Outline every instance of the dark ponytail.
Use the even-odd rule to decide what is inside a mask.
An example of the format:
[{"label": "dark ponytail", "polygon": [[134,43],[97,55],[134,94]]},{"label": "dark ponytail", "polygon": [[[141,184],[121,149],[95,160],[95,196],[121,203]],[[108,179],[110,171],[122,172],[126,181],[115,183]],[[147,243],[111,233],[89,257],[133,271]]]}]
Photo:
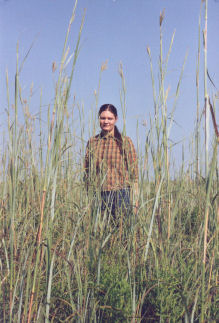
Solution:
[{"label": "dark ponytail", "polygon": [[122,155],[123,149],[123,139],[121,134],[116,125],[114,128],[114,136],[117,140],[118,145],[121,153]]}]

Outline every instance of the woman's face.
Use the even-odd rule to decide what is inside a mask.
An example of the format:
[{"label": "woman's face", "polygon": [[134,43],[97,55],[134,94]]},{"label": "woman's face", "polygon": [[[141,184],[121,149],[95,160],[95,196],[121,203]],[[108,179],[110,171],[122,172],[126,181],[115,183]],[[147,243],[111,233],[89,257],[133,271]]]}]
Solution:
[{"label": "woman's face", "polygon": [[119,117],[115,117],[113,113],[109,111],[104,111],[100,114],[99,118],[100,122],[100,128],[105,132],[111,132],[114,128],[116,122],[118,118]]}]

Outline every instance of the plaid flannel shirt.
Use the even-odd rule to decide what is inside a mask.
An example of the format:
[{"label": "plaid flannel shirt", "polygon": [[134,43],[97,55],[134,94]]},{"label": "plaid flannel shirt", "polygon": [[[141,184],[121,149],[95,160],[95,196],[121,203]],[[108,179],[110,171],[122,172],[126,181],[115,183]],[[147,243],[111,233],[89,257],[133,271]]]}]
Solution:
[{"label": "plaid flannel shirt", "polygon": [[86,185],[95,189],[98,187],[103,191],[107,191],[130,187],[134,183],[138,183],[138,163],[135,149],[132,141],[129,137],[123,136],[122,151],[118,143],[118,139],[110,134],[105,136],[104,136],[102,132],[100,134],[90,139],[87,144],[85,159],[85,177]]}]

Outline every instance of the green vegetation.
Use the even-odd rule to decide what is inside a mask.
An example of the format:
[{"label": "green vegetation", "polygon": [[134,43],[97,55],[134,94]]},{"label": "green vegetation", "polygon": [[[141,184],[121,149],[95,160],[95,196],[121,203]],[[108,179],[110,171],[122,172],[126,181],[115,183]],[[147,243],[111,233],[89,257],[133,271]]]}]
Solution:
[{"label": "green vegetation", "polygon": [[[196,147],[196,154],[191,157],[191,166],[187,167],[182,159],[179,171],[173,174],[170,170],[172,166],[169,136],[181,82],[184,65],[177,84],[172,109],[167,104],[168,92],[165,88],[164,84],[173,38],[166,59],[163,58],[162,31],[163,16],[160,17],[160,45],[159,86],[156,90],[150,48],[147,49],[150,59],[154,99],[154,114],[146,131],[144,153],[139,152],[140,174],[139,186],[140,190],[138,214],[126,219],[120,213],[116,227],[107,214],[100,214],[99,210],[91,207],[94,197],[87,194],[83,181],[83,159],[85,147],[83,109],[75,104],[72,110],[69,100],[70,88],[78,54],[83,22],[82,23],[72,61],[70,76],[66,75],[65,64],[69,64],[67,44],[70,27],[74,18],[74,8],[65,43],[56,87],[54,105],[48,111],[46,136],[42,126],[41,107],[39,111],[39,120],[29,114],[29,99],[24,99],[19,81],[20,73],[18,52],[15,85],[15,98],[12,110],[8,87],[8,138],[1,156],[1,173],[0,194],[1,198],[0,219],[0,271],[1,275],[0,302],[0,312],[1,322],[181,322],[216,322],[218,315],[218,227],[219,217],[217,152],[218,138],[216,133],[212,141],[212,153],[206,148],[208,163],[206,174],[202,174],[200,165],[201,145],[199,124],[198,120],[193,141]],[[124,75],[120,65],[120,74],[122,83],[121,100],[124,118],[126,113]],[[24,125],[18,126],[18,108],[24,110]],[[79,138],[75,135],[78,125],[74,115],[78,109],[81,133]],[[213,101],[213,117],[216,104],[216,96]]]}]

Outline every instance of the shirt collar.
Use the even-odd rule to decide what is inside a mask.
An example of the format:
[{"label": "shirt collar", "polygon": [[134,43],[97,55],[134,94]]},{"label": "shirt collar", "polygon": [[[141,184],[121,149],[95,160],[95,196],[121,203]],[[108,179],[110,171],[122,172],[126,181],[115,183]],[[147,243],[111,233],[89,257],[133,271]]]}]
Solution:
[{"label": "shirt collar", "polygon": [[115,138],[112,132],[108,133],[105,133],[102,131],[101,130],[100,137],[105,139],[110,138]]}]

